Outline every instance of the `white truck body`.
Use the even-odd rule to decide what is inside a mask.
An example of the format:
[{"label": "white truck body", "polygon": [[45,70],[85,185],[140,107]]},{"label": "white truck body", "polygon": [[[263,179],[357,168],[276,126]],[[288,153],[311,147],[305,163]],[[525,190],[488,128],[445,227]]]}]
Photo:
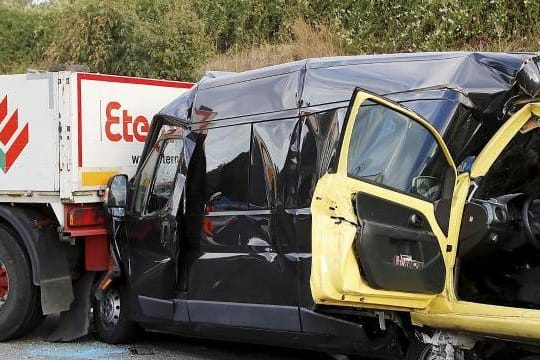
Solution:
[{"label": "white truck body", "polygon": [[136,169],[152,117],[165,105],[194,85],[190,83],[73,72],[49,72],[0,76],[0,203],[46,203],[52,207],[60,224],[64,224],[63,205],[68,204],[79,204],[101,202],[105,186],[109,177],[117,173],[132,175]]}]

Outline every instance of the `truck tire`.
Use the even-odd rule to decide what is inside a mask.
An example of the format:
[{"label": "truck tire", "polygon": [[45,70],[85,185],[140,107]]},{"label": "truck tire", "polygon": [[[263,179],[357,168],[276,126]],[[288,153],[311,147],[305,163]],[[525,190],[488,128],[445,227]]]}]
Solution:
[{"label": "truck tire", "polygon": [[25,319],[24,324],[18,332],[14,334],[14,338],[20,337],[25,335],[30,332],[39,327],[45,318],[42,311],[41,302],[41,298],[38,291],[34,305],[32,307],[32,311],[28,312],[27,319]]},{"label": "truck tire", "polygon": [[30,263],[26,254],[15,235],[5,228],[0,225],[0,341],[8,340],[25,335],[42,318],[39,300],[38,287],[34,286],[32,282]]},{"label": "truck tire", "polygon": [[94,325],[99,339],[104,342],[111,344],[120,344],[132,342],[136,338],[139,328],[138,324],[128,319],[129,311],[127,307],[128,303],[126,294],[126,290],[124,286],[113,284],[105,291],[100,299],[94,299],[93,304],[93,311]]}]

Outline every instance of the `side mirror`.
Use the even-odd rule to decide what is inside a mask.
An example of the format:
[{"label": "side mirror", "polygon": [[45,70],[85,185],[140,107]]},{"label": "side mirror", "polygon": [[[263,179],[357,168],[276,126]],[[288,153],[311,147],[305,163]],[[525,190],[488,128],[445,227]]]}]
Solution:
[{"label": "side mirror", "polygon": [[419,176],[413,178],[412,183],[412,189],[413,193],[420,195],[420,196],[434,200],[438,200],[437,199],[440,193],[441,188],[439,180],[437,178],[429,176]]},{"label": "side mirror", "polygon": [[123,217],[125,214],[126,204],[128,185],[128,179],[127,175],[116,175],[111,178],[109,182],[106,193],[106,204],[110,214],[114,216]]}]

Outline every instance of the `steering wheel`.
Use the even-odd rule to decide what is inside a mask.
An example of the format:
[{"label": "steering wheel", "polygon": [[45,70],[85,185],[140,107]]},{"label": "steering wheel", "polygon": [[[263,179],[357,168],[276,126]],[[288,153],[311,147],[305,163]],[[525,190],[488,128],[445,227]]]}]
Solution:
[{"label": "steering wheel", "polygon": [[522,208],[522,219],[526,236],[529,243],[537,249],[540,250],[540,241],[535,233],[540,235],[540,215],[531,210],[531,206],[536,199],[537,199],[537,195],[529,195],[524,202]]}]

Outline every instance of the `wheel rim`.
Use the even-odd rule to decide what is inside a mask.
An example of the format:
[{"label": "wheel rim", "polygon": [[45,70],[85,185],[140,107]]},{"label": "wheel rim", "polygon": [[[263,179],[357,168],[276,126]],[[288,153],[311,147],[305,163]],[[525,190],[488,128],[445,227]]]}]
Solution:
[{"label": "wheel rim", "polygon": [[9,294],[9,280],[8,273],[4,264],[0,262],[0,311],[3,309],[7,301]]},{"label": "wheel rim", "polygon": [[100,304],[101,318],[104,324],[109,327],[114,327],[118,324],[120,315],[120,309],[121,305],[120,300],[120,296],[119,292],[115,289],[111,288],[104,293],[102,299],[100,300]]}]

